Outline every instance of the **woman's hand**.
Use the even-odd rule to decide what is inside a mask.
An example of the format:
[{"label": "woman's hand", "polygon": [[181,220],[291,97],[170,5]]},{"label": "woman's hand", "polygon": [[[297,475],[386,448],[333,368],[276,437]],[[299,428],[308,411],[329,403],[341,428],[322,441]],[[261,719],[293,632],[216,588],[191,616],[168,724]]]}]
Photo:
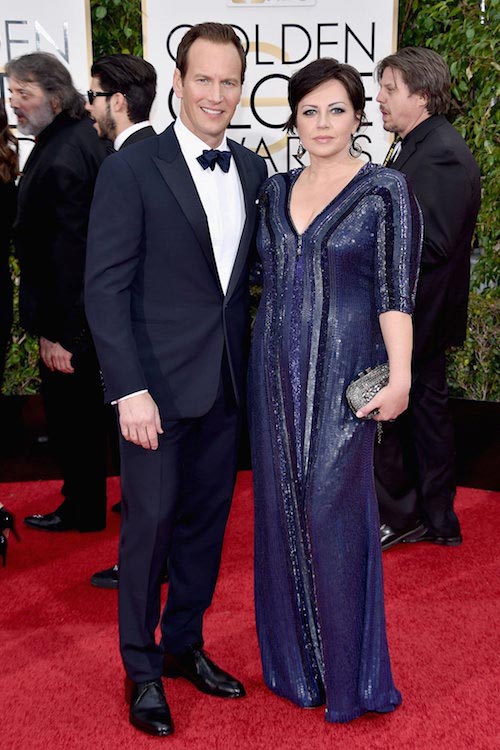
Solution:
[{"label": "woman's hand", "polygon": [[370,401],[361,409],[355,414],[359,418],[365,417],[376,409],[377,413],[372,418],[377,421],[388,421],[396,419],[401,413],[407,409],[409,400],[409,389],[406,387],[396,386],[389,383],[386,387],[382,388],[371,401]]},{"label": "woman's hand", "polygon": [[388,355],[390,372],[388,385],[380,390],[374,398],[365,406],[357,412],[356,416],[365,417],[373,411],[378,411],[373,417],[376,421],[388,421],[396,419],[408,407],[411,382],[412,321],[410,315],[394,310],[380,314],[379,318],[382,334]]}]

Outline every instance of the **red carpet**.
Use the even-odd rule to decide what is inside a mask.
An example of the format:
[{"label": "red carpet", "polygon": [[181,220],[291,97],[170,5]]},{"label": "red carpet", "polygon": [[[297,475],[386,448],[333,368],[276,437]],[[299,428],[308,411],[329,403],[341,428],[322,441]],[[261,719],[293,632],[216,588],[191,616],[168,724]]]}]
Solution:
[{"label": "red carpet", "polygon": [[[41,533],[23,527],[20,545],[11,536],[7,569],[0,568],[0,749],[5,750],[133,750],[163,746],[178,750],[264,750],[338,748],[342,750],[372,749],[423,750],[491,749],[500,747],[498,728],[499,620],[498,493],[461,489],[456,502],[466,540],[458,550],[426,545],[399,546],[384,555],[388,628],[396,683],[403,693],[404,705],[393,714],[363,717],[347,725],[325,724],[322,709],[301,710],[274,696],[262,682],[254,625],[252,595],[252,501],[249,472],[240,475],[228,531],[218,589],[205,626],[206,648],[217,662],[243,680],[249,694],[245,700],[230,702],[202,695],[183,680],[166,680],[166,689],[175,722],[176,735],[163,739],[142,735],[128,724],[121,664],[117,648],[116,593],[92,588],[87,581],[91,573],[115,562],[119,518],[111,513],[108,531],[91,535]],[[29,513],[51,511],[57,503],[58,482],[0,484],[0,499],[17,514],[18,522]],[[119,497],[118,480],[110,480],[110,503]]]}]

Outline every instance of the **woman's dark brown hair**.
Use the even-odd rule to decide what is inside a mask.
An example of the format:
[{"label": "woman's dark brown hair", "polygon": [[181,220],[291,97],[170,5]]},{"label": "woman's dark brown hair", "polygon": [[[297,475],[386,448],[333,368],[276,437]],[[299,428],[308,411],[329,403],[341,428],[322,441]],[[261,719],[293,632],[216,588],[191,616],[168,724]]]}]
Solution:
[{"label": "woman's dark brown hair", "polygon": [[355,68],[347,64],[339,63],[335,58],[319,58],[293,74],[288,84],[288,96],[291,114],[285,126],[288,133],[292,132],[296,125],[298,104],[304,97],[320,85],[328,81],[337,80],[344,86],[356,114],[360,116],[360,126],[363,122],[364,117],[365,95],[364,87],[359,73]]},{"label": "woman's dark brown hair", "polygon": [[17,140],[9,128],[7,116],[3,100],[0,99],[0,182],[5,183],[11,182],[15,180],[18,174],[18,151]]}]

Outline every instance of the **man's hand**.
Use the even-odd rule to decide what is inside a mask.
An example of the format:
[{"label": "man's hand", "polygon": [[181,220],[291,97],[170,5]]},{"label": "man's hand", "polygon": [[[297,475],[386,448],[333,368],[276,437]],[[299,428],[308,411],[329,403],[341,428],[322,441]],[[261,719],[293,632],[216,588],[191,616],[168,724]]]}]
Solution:
[{"label": "man's hand", "polygon": [[40,337],[40,355],[47,368],[52,371],[57,371],[66,374],[70,374],[74,373],[74,369],[71,364],[72,353],[65,349],[62,345],[57,342],[53,342],[43,337]]},{"label": "man's hand", "polygon": [[122,400],[118,402],[119,421],[121,432],[125,440],[129,441],[146,449],[156,450],[158,446],[158,435],[163,433],[159,411],[155,402],[149,393],[141,393]]}]

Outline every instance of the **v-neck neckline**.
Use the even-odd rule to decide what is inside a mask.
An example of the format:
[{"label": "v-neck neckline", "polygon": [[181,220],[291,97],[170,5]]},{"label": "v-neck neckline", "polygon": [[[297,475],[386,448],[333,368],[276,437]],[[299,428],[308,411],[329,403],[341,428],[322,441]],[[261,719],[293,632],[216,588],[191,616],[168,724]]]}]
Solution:
[{"label": "v-neck neckline", "polygon": [[290,181],[288,189],[288,195],[286,204],[289,224],[297,237],[303,237],[323,214],[338,200],[357,178],[371,163],[367,162],[357,171],[349,181],[311,220],[302,232],[299,232],[296,226],[291,213],[291,201],[293,189],[298,179],[304,170],[306,168],[298,169],[296,175],[292,175]]}]

